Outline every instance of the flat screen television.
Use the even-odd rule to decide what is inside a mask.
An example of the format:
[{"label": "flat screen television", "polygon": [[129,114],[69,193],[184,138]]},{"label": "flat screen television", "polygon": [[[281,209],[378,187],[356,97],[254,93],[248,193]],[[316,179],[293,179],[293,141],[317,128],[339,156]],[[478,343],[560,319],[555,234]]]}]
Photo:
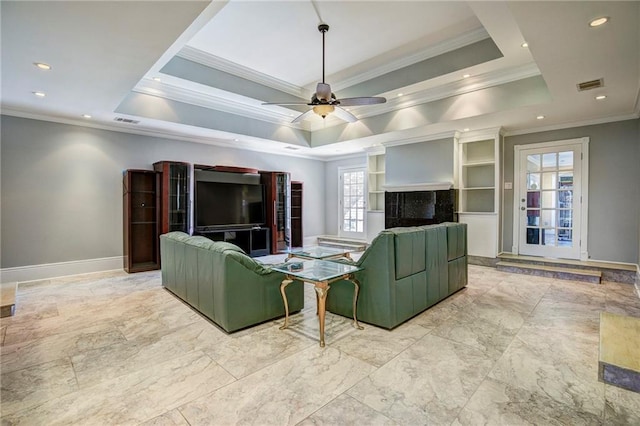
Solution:
[{"label": "flat screen television", "polygon": [[202,181],[196,181],[195,196],[196,228],[232,226],[250,226],[261,225],[265,223],[264,186],[259,184],[227,183]]}]

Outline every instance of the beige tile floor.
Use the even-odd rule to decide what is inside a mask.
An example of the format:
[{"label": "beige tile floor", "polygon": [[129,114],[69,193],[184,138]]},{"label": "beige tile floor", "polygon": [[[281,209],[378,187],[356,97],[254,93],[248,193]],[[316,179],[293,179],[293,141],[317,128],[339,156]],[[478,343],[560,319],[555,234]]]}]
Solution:
[{"label": "beige tile floor", "polygon": [[18,291],[17,316],[1,319],[1,424],[158,425],[368,425],[585,424],[640,425],[640,394],[603,384],[597,380],[599,312],[604,311],[640,316],[640,302],[631,285],[608,283],[598,285],[505,273],[487,267],[469,266],[469,287],[390,332],[367,324],[362,332],[354,329],[348,319],[327,314],[326,348],[319,348],[314,290],[306,285],[305,310],[294,316],[290,330],[279,330],[281,319],[228,335],[196,313],[161,287],[159,271],[128,275],[123,272],[92,274],[22,284]]}]

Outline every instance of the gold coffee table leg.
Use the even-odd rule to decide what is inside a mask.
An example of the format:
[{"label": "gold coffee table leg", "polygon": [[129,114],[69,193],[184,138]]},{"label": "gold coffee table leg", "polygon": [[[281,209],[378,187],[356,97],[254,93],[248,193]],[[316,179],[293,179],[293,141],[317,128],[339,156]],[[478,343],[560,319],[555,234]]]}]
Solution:
[{"label": "gold coffee table leg", "polygon": [[356,309],[356,304],[359,291],[359,281],[354,277],[349,277],[349,279],[354,285],[353,309],[353,314],[354,324],[353,322],[354,327],[361,330],[365,328],[361,326],[360,326],[357,320]]},{"label": "gold coffee table leg", "polygon": [[325,345],[324,333],[325,329],[326,297],[329,289],[330,288],[327,282],[323,282],[317,283],[315,285],[316,295],[317,293],[319,327],[320,339],[320,347],[324,347]]},{"label": "gold coffee table leg", "polygon": [[286,279],[282,281],[280,288],[280,291],[283,299],[285,310],[285,319],[284,324],[278,329],[282,330],[288,328],[288,318],[289,314],[288,303],[285,290],[286,288],[293,280],[288,277]]}]

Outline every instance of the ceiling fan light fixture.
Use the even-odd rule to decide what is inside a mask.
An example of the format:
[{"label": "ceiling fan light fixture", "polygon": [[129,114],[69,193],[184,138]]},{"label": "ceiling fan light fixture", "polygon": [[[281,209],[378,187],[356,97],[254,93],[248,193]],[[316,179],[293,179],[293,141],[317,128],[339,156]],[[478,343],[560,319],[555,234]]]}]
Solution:
[{"label": "ceiling fan light fixture", "polygon": [[332,105],[326,104],[321,104],[313,107],[313,111],[324,119],[328,114],[332,113],[335,109],[336,108]]},{"label": "ceiling fan light fixture", "polygon": [[329,26],[323,22],[317,27],[322,36],[322,81],[317,84],[316,91],[312,96],[310,102],[270,102],[262,103],[262,105],[278,105],[282,106],[295,105],[306,105],[313,108],[296,117],[291,123],[296,123],[302,121],[314,113],[324,118],[328,115],[335,112],[336,117],[350,123],[357,121],[357,117],[343,108],[334,108],[337,106],[343,107],[369,105],[385,103],[387,98],[381,97],[354,97],[338,99],[331,89],[331,86],[325,82],[325,33],[329,30]]}]

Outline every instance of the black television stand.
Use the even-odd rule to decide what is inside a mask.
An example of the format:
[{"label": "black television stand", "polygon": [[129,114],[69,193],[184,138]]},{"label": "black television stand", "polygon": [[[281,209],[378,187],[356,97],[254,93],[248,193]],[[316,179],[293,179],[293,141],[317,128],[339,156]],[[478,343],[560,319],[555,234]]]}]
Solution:
[{"label": "black television stand", "polygon": [[270,254],[270,241],[269,228],[263,227],[232,227],[226,228],[222,227],[220,228],[212,228],[196,229],[193,235],[200,235],[215,241],[225,241],[236,245],[245,251],[251,257],[265,256]]}]

